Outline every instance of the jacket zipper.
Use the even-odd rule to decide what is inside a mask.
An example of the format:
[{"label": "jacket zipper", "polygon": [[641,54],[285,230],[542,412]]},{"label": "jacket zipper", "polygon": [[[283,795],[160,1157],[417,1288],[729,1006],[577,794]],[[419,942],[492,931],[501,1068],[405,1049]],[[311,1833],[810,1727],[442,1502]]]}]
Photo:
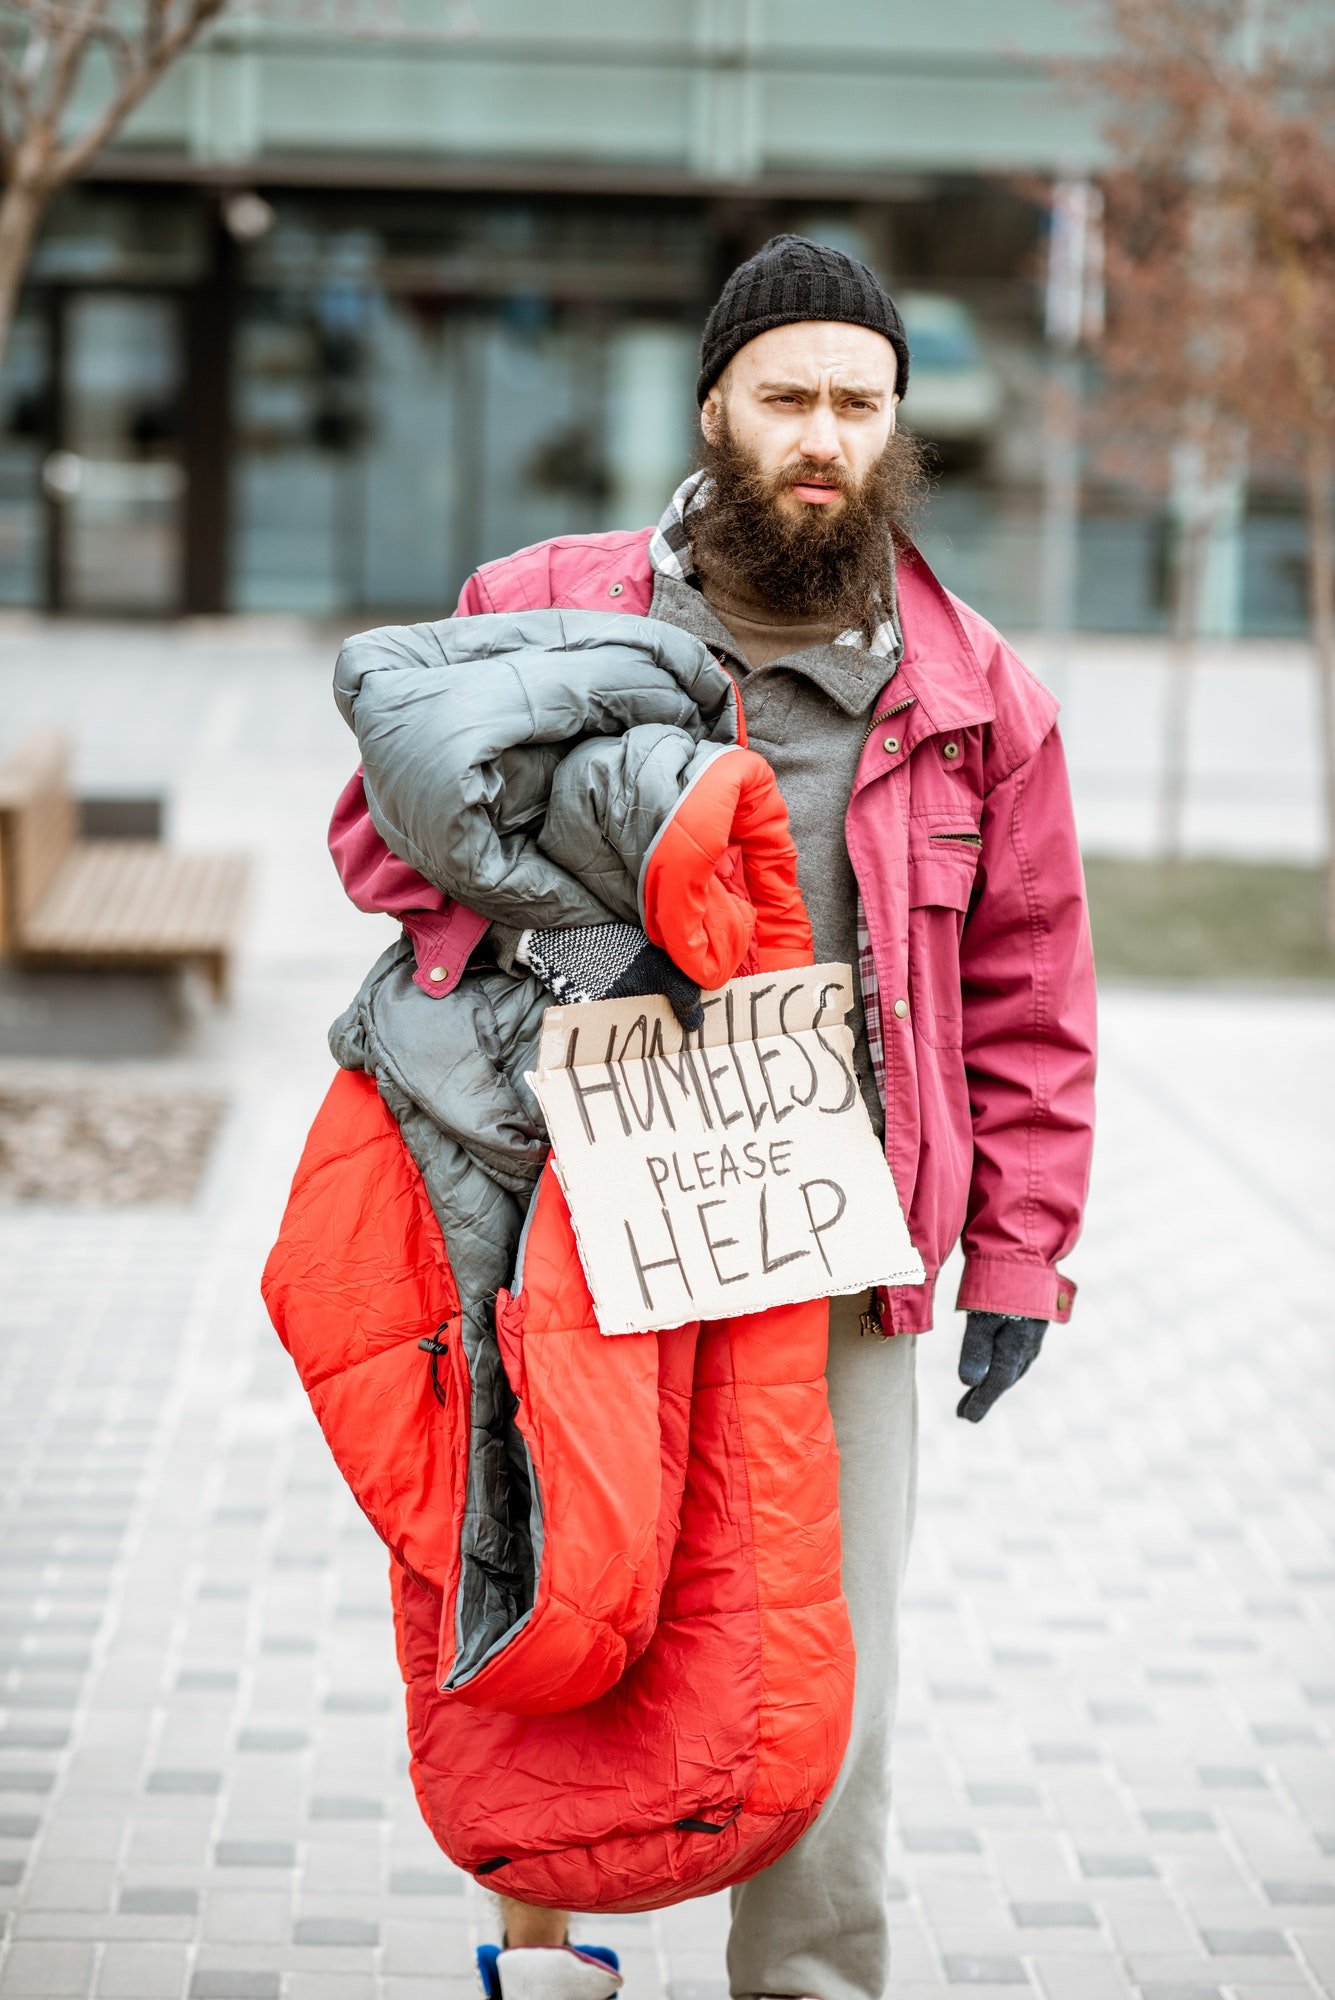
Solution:
[{"label": "jacket zipper", "polygon": [[873,732],[878,726],[916,704],[916,697],[910,695],[901,701],[874,715],[864,731],[862,741],[864,745]]},{"label": "jacket zipper", "polygon": [[930,839],[935,842],[954,843],[967,846],[981,848],[982,844],[981,833],[958,831],[931,834]]}]

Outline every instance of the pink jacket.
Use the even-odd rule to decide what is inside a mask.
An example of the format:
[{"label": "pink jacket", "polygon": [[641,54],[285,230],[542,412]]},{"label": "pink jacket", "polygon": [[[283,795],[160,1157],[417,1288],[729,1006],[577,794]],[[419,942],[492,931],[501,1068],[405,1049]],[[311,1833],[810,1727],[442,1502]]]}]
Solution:
[{"label": "pink jacket", "polygon": [[[848,805],[845,836],[861,892],[879,982],[886,1069],[886,1151],[929,1282],[885,1295],[886,1323],[895,1333],[928,1329],[937,1270],[962,1234],[966,1260],[957,1306],[1066,1321],[1076,1289],[1057,1267],[1077,1238],[1087,1189],[1092,1136],[1095,1016],[1093,970],[1083,878],[1054,701],[988,623],[942,588],[917,552],[904,551],[898,570],[904,658],[876,706]],[[451,991],[488,924],[442,894],[388,850],[369,820],[359,772],[338,799],[329,841],[347,893],[359,907],[400,916],[417,951],[417,984],[433,995]],[[647,530],[553,540],[484,566],[464,585],[458,615],[542,608],[603,609],[646,616],[654,593]]]}]

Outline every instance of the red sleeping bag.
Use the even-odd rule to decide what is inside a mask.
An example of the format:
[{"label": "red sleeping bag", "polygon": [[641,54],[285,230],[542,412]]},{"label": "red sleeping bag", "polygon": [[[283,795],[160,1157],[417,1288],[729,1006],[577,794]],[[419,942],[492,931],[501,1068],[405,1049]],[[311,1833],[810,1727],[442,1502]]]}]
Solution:
[{"label": "red sleeping bag", "polygon": [[[559,1185],[549,1163],[531,1208],[513,1293],[498,1294],[493,1331],[507,1393],[504,1420],[477,1422],[486,1371],[461,1329],[450,1261],[420,1176],[369,1076],[339,1072],[313,1125],[263,1282],[264,1297],[346,1480],[388,1548],[416,1792],[425,1819],[447,1855],[493,1888],[526,1902],[592,1911],[648,1909],[736,1882],[776,1859],[812,1822],[838,1771],[850,1726],[854,1651],[839,1579],[837,1455],[824,1384],[828,1309],[824,1300],[660,1332],[607,1338],[599,1331]],[[736,971],[811,962],[783,807],[764,761],[742,750],[715,759],[657,841],[641,892],[647,929],[690,974],[713,986]],[[501,1549],[493,1520],[478,1521],[471,1455],[481,1449],[506,1476],[511,1507]]]}]

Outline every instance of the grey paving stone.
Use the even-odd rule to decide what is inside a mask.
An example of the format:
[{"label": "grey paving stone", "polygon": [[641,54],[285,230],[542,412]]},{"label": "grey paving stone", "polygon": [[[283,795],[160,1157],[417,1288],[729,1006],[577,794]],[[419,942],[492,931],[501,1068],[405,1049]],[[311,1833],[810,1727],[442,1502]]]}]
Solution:
[{"label": "grey paving stone", "polygon": [[85,1942],[47,1940],[37,1941],[16,1939],[8,1948],[0,1973],[0,1995],[23,1996],[23,2000],[72,2000],[72,1996],[85,1996],[89,1990],[94,1962],[94,1944]]},{"label": "grey paving stone", "polygon": [[1155,1686],[1176,1687],[1201,1687],[1213,1684],[1213,1676],[1200,1669],[1165,1667],[1159,1668],[1148,1667],[1145,1676],[1148,1683]]},{"label": "grey paving stone", "polygon": [[729,1988],[726,1980],[670,1979],[666,1987],[667,2000],[729,2000]]},{"label": "grey paving stone", "polygon": [[1028,1975],[1019,1957],[999,1954],[944,1954],[943,1961],[947,1981],[951,1984],[1030,1985]]},{"label": "grey paving stone", "polygon": [[1093,1701],[1088,1704],[1088,1711],[1092,1723],[1100,1727],[1152,1724],[1155,1719],[1154,1711],[1148,1705],[1130,1702],[1107,1702]]},{"label": "grey paving stone", "polygon": [[189,1988],[189,2000],[281,2000],[281,1977],[276,1973],[259,1971],[201,1970],[194,1973]]},{"label": "grey paving stone", "polygon": [[907,1852],[923,1854],[958,1853],[981,1853],[981,1844],[976,1834],[969,1828],[920,1828],[901,1828],[902,1844]]},{"label": "grey paving stone", "polygon": [[1091,1904],[1074,1901],[1026,1901],[1011,1903],[1012,1919],[1019,1928],[1098,1928],[1100,1918]]},{"label": "grey paving stone", "polygon": [[240,1673],[234,1669],[184,1669],[178,1674],[175,1685],[178,1692],[223,1692],[239,1689]]},{"label": "grey paving stone", "polygon": [[387,1695],[377,1693],[335,1692],[328,1696],[323,1704],[325,1712],[333,1714],[378,1714],[391,1712],[392,1703]]},{"label": "grey paving stone", "polygon": [[50,1770],[7,1770],[0,1763],[0,1792],[50,1792],[56,1783],[56,1774]]},{"label": "grey paving stone", "polygon": [[309,1801],[308,1814],[312,1820],[345,1820],[378,1819],[384,1816],[384,1804],[381,1799],[349,1795],[316,1795]]},{"label": "grey paving stone", "polygon": [[1219,1987],[1211,1985],[1150,1983],[1142,1985],[1138,1990],[1144,2000],[1223,2000]]},{"label": "grey paving stone", "polygon": [[[375,1975],[352,1972],[345,1974],[331,1973],[323,1968],[309,1973],[295,1972],[287,1974],[284,1985],[284,2000],[405,2000],[408,1990],[404,1982],[378,1980]],[[456,1982],[411,1981],[411,2000],[477,2000],[478,1989],[475,1981],[471,1996],[463,1980]]]},{"label": "grey paving stone", "polygon": [[214,1856],[216,1866],[231,1867],[289,1868],[296,1865],[297,1852],[294,1842],[277,1841],[219,1840]]},{"label": "grey paving stone", "polygon": [[97,1976],[97,2000],[179,2000],[187,1982],[188,1950],[182,1943],[135,1941],[113,1941],[106,1945]]},{"label": "grey paving stone", "polygon": [[69,1730],[56,1726],[39,1724],[17,1723],[0,1728],[0,1751],[41,1749],[46,1750],[62,1750],[69,1744]]},{"label": "grey paving stone", "polygon": [[39,1817],[31,1815],[0,1813],[0,1838],[13,1839],[27,1839],[36,1833],[41,1824]]},{"label": "grey paving stone", "polygon": [[1279,1931],[1267,1929],[1202,1928],[1202,1935],[1207,1951],[1213,1956],[1227,1957],[1244,1956],[1269,1956],[1278,1957],[1290,1955],[1290,1948]]},{"label": "grey paving stone", "polygon": [[304,1750],[309,1747],[311,1739],[309,1733],[303,1730],[274,1727],[254,1727],[241,1730],[237,1738],[237,1749],[243,1752],[255,1752],[286,1753]]},{"label": "grey paving stone", "polygon": [[222,1786],[222,1773],[218,1770],[174,1768],[162,1768],[149,1773],[145,1787],[149,1793],[159,1795],[195,1795],[204,1796],[218,1793]]},{"label": "grey paving stone", "polygon": [[1213,1832],[1216,1828],[1216,1820],[1210,1812],[1194,1808],[1176,1808],[1158,1809],[1146,1808],[1141,1815],[1147,1830],[1158,1832]]},{"label": "grey paving stone", "polygon": [[22,1860],[8,1859],[0,1859],[0,1886],[9,1887],[18,1884],[24,1874],[26,1865]]},{"label": "grey paving stone", "polygon": [[1264,1771],[1257,1766],[1223,1765],[1200,1766],[1197,1773],[1199,1781],[1204,1788],[1217,1790],[1238,1789],[1258,1790],[1267,1788],[1268,1782]]},{"label": "grey paving stone", "polygon": [[464,1878],[457,1873],[429,1870],[400,1869],[390,1872],[389,1887],[391,1895],[415,1897],[460,1896],[464,1889]]},{"label": "grey paving stone", "polygon": [[1095,1764],[1100,1761],[1098,1749],[1092,1744],[1081,1742],[1045,1742],[1032,1745],[1032,1755],[1037,1763],[1051,1765],[1076,1765]]},{"label": "grey paving stone", "polygon": [[1159,1871],[1154,1861],[1148,1856],[1127,1852],[1094,1852],[1079,1854],[1079,1864],[1082,1875],[1087,1879],[1140,1879],[1157,1877]]},{"label": "grey paving stone", "polygon": [[299,1946],[378,1947],[380,1940],[379,1927],[376,1923],[354,1918],[309,1917],[297,1921],[294,1928],[294,1942]]},{"label": "grey paving stone", "polygon": [[1271,1904],[1319,1907],[1335,1906],[1335,1883],[1317,1880],[1288,1880],[1284,1881],[1266,1881],[1261,1884]]},{"label": "grey paving stone", "polygon": [[117,1908],[124,1914],[167,1916],[195,1915],[199,1906],[199,1898],[196,1890],[176,1887],[141,1886],[122,1889]]},{"label": "grey paving stone", "polygon": [[1041,1796],[1035,1787],[1019,1783],[998,1783],[969,1784],[966,1788],[966,1795],[970,1804],[981,1807],[998,1806],[1009,1806],[1025,1808],[1037,1808],[1041,1806]]},{"label": "grey paving stone", "polygon": [[1311,1725],[1279,1723],[1254,1725],[1252,1732],[1253,1738],[1262,1747],[1279,1747],[1319,1746],[1322,1740],[1320,1733]]}]

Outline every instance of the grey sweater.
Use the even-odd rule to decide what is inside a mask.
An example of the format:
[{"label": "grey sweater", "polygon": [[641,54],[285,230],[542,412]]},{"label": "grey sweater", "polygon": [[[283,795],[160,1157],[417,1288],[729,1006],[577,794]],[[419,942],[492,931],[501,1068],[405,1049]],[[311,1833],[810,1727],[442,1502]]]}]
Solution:
[{"label": "grey sweater", "polygon": [[[749,745],[769,761],[784,799],[797,852],[799,882],[812,924],[817,962],[857,963],[857,888],[844,837],[845,811],[876,699],[894,671],[894,662],[849,645],[813,645],[752,670],[733,635],[698,588],[660,573],[657,577],[649,617],[680,627],[701,639],[732,674],[742,694]],[[877,1133],[884,1134],[884,1113],[872,1070],[859,984],[855,976],[852,1019],[855,1062],[862,1094]]]}]

